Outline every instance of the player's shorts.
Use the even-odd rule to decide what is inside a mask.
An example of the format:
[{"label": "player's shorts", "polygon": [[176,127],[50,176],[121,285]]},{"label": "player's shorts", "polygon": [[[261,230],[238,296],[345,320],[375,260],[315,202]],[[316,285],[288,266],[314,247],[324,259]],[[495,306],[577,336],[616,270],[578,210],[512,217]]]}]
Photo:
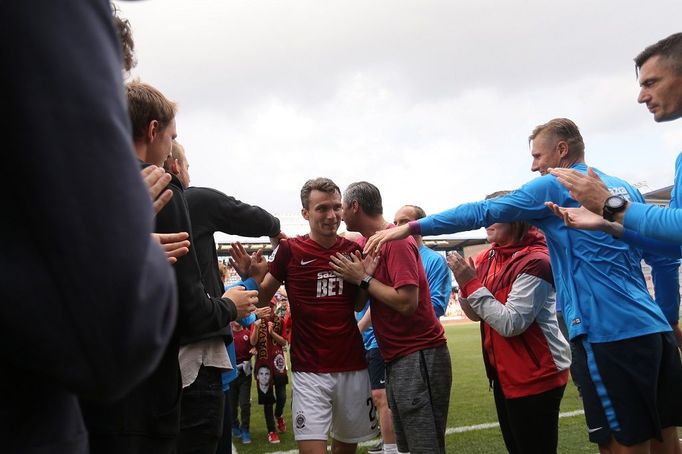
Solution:
[{"label": "player's shorts", "polygon": [[667,332],[636,337],[619,341],[600,343],[588,343],[583,335],[573,340],[573,363],[571,367],[572,376],[581,391],[590,441],[603,445],[609,442],[612,435],[620,444],[631,446],[655,438],[661,440],[661,429],[682,425],[682,365],[679,351],[672,333]]},{"label": "player's shorts", "polygon": [[328,433],[333,439],[347,443],[356,443],[374,438],[378,432],[378,420],[371,396],[369,376],[366,368],[357,371],[326,373],[292,372],[292,417],[296,441],[311,440],[327,440]]},{"label": "player's shorts", "polygon": [[386,385],[386,369],[384,360],[379,348],[373,348],[365,352],[368,365],[368,369],[371,387],[372,390],[385,389]]}]

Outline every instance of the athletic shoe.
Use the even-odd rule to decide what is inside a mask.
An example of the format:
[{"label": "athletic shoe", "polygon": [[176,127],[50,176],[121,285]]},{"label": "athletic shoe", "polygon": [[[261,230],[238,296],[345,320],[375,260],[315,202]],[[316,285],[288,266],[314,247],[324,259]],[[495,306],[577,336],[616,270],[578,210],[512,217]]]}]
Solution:
[{"label": "athletic shoe", "polygon": [[240,438],[242,435],[242,431],[241,431],[239,426],[232,426],[232,437],[235,438]]},{"label": "athletic shoe", "polygon": [[280,440],[278,434],[275,432],[269,432],[268,435],[268,442],[272,444],[276,444],[280,443]]},{"label": "athletic shoe", "polygon": [[381,441],[379,441],[376,445],[368,449],[367,453],[370,454],[382,454],[383,452],[383,442]]},{"label": "athletic shoe", "polygon": [[242,443],[245,444],[250,444],[251,442],[249,431],[247,430],[242,429],[241,431],[241,435]]},{"label": "athletic shoe", "polygon": [[286,425],[285,421],[283,417],[277,417],[277,429],[279,433],[285,433],[286,431]]}]

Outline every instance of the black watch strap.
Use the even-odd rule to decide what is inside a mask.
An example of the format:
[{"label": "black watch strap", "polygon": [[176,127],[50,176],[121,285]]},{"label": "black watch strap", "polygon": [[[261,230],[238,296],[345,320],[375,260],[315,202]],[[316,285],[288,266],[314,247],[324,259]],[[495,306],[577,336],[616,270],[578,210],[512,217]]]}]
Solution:
[{"label": "black watch strap", "polygon": [[369,288],[369,284],[373,277],[369,275],[365,275],[361,281],[359,286],[363,289],[367,289]]}]

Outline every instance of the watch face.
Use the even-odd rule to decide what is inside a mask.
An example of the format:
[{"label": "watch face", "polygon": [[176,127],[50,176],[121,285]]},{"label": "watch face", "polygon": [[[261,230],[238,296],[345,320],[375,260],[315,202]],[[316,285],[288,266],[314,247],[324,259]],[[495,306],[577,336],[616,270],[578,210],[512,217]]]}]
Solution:
[{"label": "watch face", "polygon": [[611,196],[606,199],[605,204],[608,208],[615,209],[617,209],[625,205],[625,199],[619,196]]}]

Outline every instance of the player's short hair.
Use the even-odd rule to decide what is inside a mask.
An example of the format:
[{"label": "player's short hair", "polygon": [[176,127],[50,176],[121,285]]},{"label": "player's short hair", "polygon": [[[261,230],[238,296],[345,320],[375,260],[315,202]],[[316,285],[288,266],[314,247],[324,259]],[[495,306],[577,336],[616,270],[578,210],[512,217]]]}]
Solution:
[{"label": "player's short hair", "polygon": [[566,142],[568,146],[570,155],[583,155],[585,147],[583,139],[578,127],[572,120],[565,118],[555,118],[544,124],[536,126],[528,139],[529,144],[538,136],[544,132],[551,133],[555,138]]},{"label": "player's short hair", "polygon": [[161,130],[165,129],[174,118],[177,111],[177,104],[167,99],[159,90],[148,84],[140,82],[139,79],[126,83],[126,92],[128,103],[128,108],[132,126],[134,140],[140,140],[144,138],[148,125],[155,120],[159,122],[159,126]]},{"label": "player's short hair", "polygon": [[427,216],[426,215],[425,211],[420,207],[415,205],[411,205],[407,204],[409,205],[404,205],[403,208],[408,207],[413,209],[415,214],[415,220],[418,220],[423,218]]},{"label": "player's short hair", "polygon": [[350,184],[345,191],[343,197],[345,206],[349,206],[352,202],[357,201],[359,205],[368,216],[375,216],[383,214],[382,200],[380,192],[378,188],[369,182],[362,181]]},{"label": "player's short hair", "polygon": [[682,33],[675,33],[647,47],[634,58],[637,72],[645,62],[654,56],[658,56],[662,57],[673,71],[677,74],[682,74]]},{"label": "player's short hair", "polygon": [[[516,243],[520,242],[527,233],[531,226],[531,224],[525,221],[515,221],[510,223],[513,237]],[[494,199],[508,194],[513,192],[508,190],[500,190],[490,194],[485,197],[486,200]]]},{"label": "player's short hair", "polygon": [[300,192],[300,197],[303,209],[308,209],[310,195],[313,190],[316,190],[330,194],[337,193],[341,195],[340,189],[331,179],[322,177],[317,178],[306,181]]}]

